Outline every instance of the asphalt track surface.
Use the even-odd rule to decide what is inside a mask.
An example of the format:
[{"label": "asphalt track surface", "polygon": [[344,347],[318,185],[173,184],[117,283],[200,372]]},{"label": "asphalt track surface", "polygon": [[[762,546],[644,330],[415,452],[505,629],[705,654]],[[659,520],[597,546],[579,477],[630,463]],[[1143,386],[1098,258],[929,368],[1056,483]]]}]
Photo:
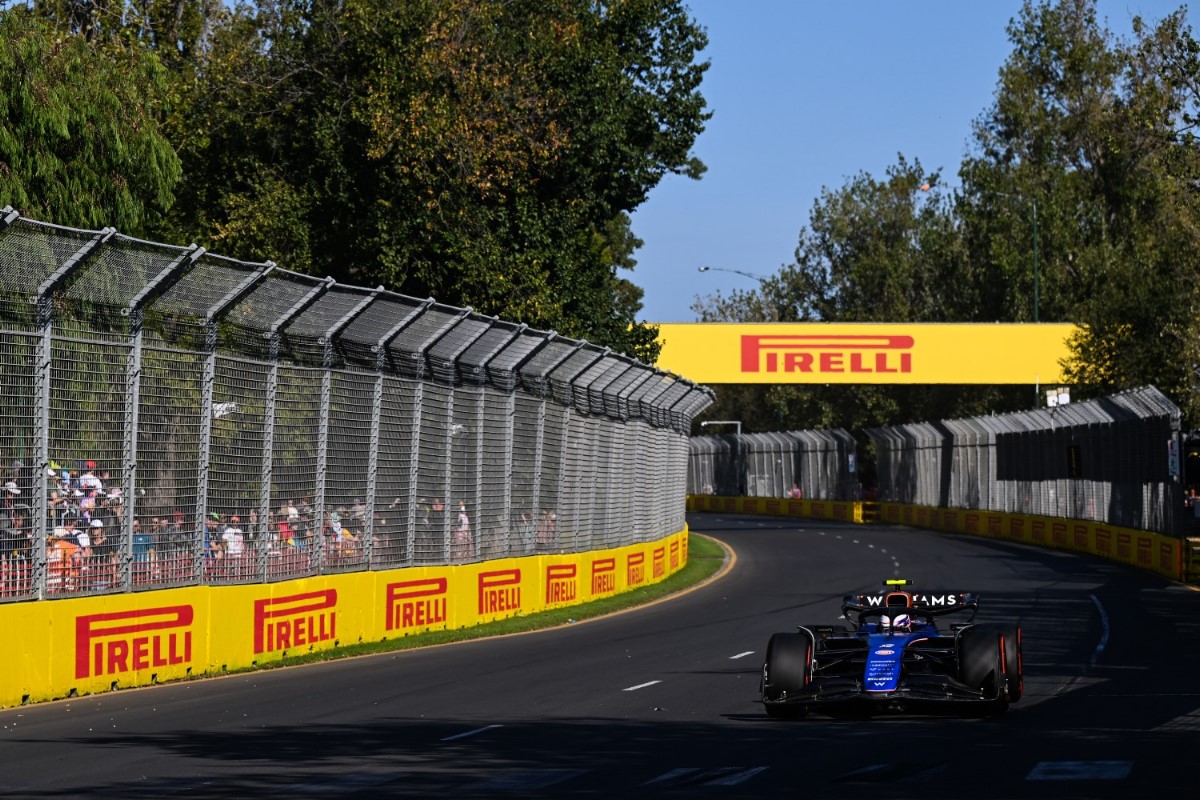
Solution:
[{"label": "asphalt track surface", "polygon": [[[907,529],[716,515],[693,515],[692,529],[722,539],[737,555],[725,576],[696,590],[640,610],[538,633],[104,695],[0,712],[0,796],[7,798],[502,797],[1104,798],[1196,797],[1200,773],[1200,593],[1111,562],[988,540]],[[910,577],[922,588],[980,592],[983,621],[1018,620],[1023,627],[1027,695],[1001,719],[888,717],[770,721],[756,701],[763,652],[770,635],[802,623],[836,622],[843,594],[877,590],[882,578]]]}]

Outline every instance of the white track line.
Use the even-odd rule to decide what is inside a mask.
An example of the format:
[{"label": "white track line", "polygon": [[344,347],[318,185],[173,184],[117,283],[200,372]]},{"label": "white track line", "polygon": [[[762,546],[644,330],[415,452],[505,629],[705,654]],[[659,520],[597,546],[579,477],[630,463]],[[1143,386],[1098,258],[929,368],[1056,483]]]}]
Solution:
[{"label": "white track line", "polygon": [[633,691],[648,687],[663,682],[660,680],[655,680],[633,686],[622,689],[627,692]]},{"label": "white track line", "polygon": [[756,651],[746,651],[730,657],[730,661],[731,660],[739,659],[752,654]]},{"label": "white track line", "polygon": [[491,729],[501,727],[501,724],[493,724],[444,738],[439,741],[446,742],[464,738],[478,734]]},{"label": "white track line", "polygon": [[1102,632],[1101,637],[1088,663],[1089,669],[1095,666],[1098,660],[1106,648],[1109,638],[1110,629],[1108,616],[1099,599],[1094,595],[1089,595],[1099,613],[1102,625]]}]

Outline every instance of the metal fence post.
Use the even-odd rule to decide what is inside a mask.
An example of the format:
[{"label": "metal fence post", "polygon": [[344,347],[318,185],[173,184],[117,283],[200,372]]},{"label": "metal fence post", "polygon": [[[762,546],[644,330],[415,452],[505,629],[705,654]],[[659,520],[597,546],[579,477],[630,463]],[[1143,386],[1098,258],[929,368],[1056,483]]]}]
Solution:
[{"label": "metal fence post", "polygon": [[[130,516],[135,513],[137,476],[139,413],[141,401],[141,380],[144,318],[146,306],[170,288],[172,277],[192,268],[205,249],[192,244],[145,285],[129,302],[123,312],[129,317],[130,347],[127,357],[125,375],[125,412],[123,416],[123,446],[124,484],[127,493],[126,502]],[[132,581],[132,562],[135,550],[130,549],[128,563],[122,558],[122,577]],[[193,536],[193,559],[201,559],[202,541]],[[128,538],[132,539],[132,522],[130,522]],[[200,579],[193,567],[193,580]]]},{"label": "metal fence post", "polygon": [[[34,301],[36,305],[36,321],[40,342],[37,362],[36,443],[35,462],[37,466],[37,477],[34,482],[35,502],[33,526],[34,545],[32,549],[33,567],[32,590],[36,598],[45,598],[47,589],[47,540],[50,530],[48,523],[48,494],[47,473],[50,467],[50,400],[52,388],[53,341],[53,294],[64,286],[72,273],[86,263],[117,232],[112,228],[104,228],[81,247],[37,287]],[[124,588],[128,589],[130,583],[124,582]]]},{"label": "metal fence post", "polygon": [[[276,265],[267,261],[261,268],[244,279],[207,310],[204,316],[204,365],[201,383],[200,429],[198,446],[196,514],[194,535],[203,545],[208,508],[209,473],[212,459],[211,446],[212,442],[213,400],[216,377],[216,368],[219,321],[225,313],[253,290],[257,283],[274,270]],[[204,555],[201,551],[196,560],[195,568],[198,581],[204,579]],[[273,405],[273,398],[267,402]]]}]

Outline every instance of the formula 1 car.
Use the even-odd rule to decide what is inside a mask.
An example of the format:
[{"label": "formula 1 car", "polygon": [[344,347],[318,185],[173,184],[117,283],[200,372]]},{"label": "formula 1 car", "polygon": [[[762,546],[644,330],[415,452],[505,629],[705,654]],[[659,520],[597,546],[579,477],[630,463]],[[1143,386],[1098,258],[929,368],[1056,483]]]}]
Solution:
[{"label": "formula 1 car", "polygon": [[[762,671],[761,700],[770,718],[800,718],[817,709],[831,714],[846,713],[870,714],[875,711],[924,712],[939,710],[965,711],[983,716],[998,716],[1023,695],[1022,632],[1016,624],[975,624],[980,598],[972,593],[913,593],[908,580],[885,580],[885,593],[850,595],[843,598],[842,615],[854,625],[800,625],[796,633],[776,633],[770,638]],[[967,618],[941,631],[936,624],[940,617],[964,614]]]}]

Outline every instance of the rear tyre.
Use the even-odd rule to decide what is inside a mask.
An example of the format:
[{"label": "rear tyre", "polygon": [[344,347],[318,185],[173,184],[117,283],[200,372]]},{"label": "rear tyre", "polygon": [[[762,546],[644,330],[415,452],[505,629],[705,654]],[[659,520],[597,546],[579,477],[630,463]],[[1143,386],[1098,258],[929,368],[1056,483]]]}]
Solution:
[{"label": "rear tyre", "polygon": [[768,717],[784,719],[794,719],[806,716],[808,711],[806,706],[794,703],[780,704],[770,702],[796,695],[806,687],[810,680],[810,666],[814,640],[806,633],[776,633],[770,639],[763,668],[762,695]]},{"label": "rear tyre", "polygon": [[1000,632],[1004,639],[1004,678],[1007,682],[1008,688],[1008,703],[1015,703],[1025,692],[1025,659],[1021,652],[1021,627],[1017,625],[1000,625]]},{"label": "rear tyre", "polygon": [[1019,701],[1023,694],[1023,671],[1022,632],[1020,627],[1014,624],[999,625],[1000,634],[1004,637],[1005,648],[1004,653],[1005,658],[1004,669],[1006,681],[1008,699],[1010,703]]}]

